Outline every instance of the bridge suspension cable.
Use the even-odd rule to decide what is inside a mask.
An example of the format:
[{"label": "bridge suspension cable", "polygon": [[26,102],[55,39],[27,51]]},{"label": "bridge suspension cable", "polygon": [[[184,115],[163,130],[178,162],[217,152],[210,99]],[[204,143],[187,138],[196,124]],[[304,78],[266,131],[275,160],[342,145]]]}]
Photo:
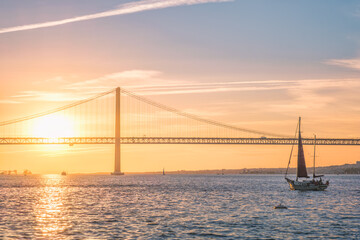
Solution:
[{"label": "bridge suspension cable", "polygon": [[[228,134],[232,137],[244,137],[238,133],[247,133],[270,137],[288,137],[290,136],[280,134],[243,128],[213,120],[203,118],[197,115],[182,111],[177,109],[154,101],[134,93],[125,89],[121,89],[121,93],[135,101],[126,100],[122,102],[122,111],[128,112],[121,112],[122,137],[142,137],[146,135],[153,137],[215,137],[230,137],[223,135]],[[26,121],[31,120],[60,112],[69,109],[73,109],[73,119],[79,121],[78,128],[84,129],[84,133],[72,137],[78,137],[82,136],[95,137],[94,132],[101,136],[98,132],[100,122],[112,128],[114,121],[110,118],[100,120],[100,117],[104,118],[108,115],[102,113],[103,109],[114,110],[114,105],[107,103],[99,108],[98,104],[94,105],[89,109],[88,103],[105,96],[114,93],[116,89],[112,89],[108,91],[80,101],[46,111],[11,120],[0,122],[0,128],[9,125],[21,124]],[[111,129],[106,129],[106,136],[111,136]],[[77,112],[75,112],[79,105],[85,105]],[[16,132],[22,132],[22,129],[15,128]],[[89,120],[96,125],[89,126]],[[80,121],[85,121],[84,125]],[[162,110],[160,112],[156,109]],[[139,104],[144,103],[144,105]]]},{"label": "bridge suspension cable", "polygon": [[266,136],[281,137],[290,137],[287,135],[285,135],[255,130],[242,128],[227,124],[216,121],[203,118],[200,117],[196,115],[184,112],[174,108],[155,102],[149,99],[142,96],[140,96],[129,91],[121,88],[121,92],[127,95],[140,101],[151,105],[161,109],[175,114],[181,116],[200,122],[232,130],[262,135]]},{"label": "bridge suspension cable", "polygon": [[43,112],[19,118],[6,121],[2,122],[0,122],[0,126],[3,126],[21,122],[45,116],[51,114],[61,111],[80,105],[91,101],[107,95],[116,91],[113,88],[112,90],[105,92],[89,98],[72,103],[64,106],[53,109]]},{"label": "bridge suspension cable", "polygon": [[[120,115],[121,121],[121,143],[145,143],[152,144],[157,143],[192,144],[196,143],[235,144],[241,143],[246,144],[295,144],[295,138],[280,134],[243,128],[221,122],[208,119],[159,103],[125,89],[120,89],[121,94],[121,111]],[[65,139],[71,143],[92,143],[101,144],[114,142],[115,133],[115,93],[116,89],[112,89],[106,92],[101,93],[89,98],[46,111],[11,120],[0,122],[0,134],[1,144],[44,143],[58,143],[55,139]],[[360,145],[360,139],[324,139],[323,145]],[[308,144],[312,144],[310,137]],[[316,144],[323,144],[319,140]]]}]

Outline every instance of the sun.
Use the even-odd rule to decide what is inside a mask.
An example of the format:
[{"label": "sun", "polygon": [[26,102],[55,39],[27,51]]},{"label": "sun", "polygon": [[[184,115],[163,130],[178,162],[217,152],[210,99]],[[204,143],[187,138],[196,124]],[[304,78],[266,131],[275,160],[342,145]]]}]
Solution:
[{"label": "sun", "polygon": [[33,136],[38,137],[54,138],[65,137],[69,137],[74,136],[74,126],[72,122],[66,117],[61,115],[48,115],[50,116],[45,116],[38,119],[36,121],[33,126]]}]

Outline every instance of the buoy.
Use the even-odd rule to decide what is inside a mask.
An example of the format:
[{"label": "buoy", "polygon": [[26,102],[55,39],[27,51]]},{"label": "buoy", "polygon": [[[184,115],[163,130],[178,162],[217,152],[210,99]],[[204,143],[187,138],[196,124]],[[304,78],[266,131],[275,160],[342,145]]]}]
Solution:
[{"label": "buoy", "polygon": [[276,206],[275,205],[274,209],[287,209],[287,207],[281,204],[280,204]]}]

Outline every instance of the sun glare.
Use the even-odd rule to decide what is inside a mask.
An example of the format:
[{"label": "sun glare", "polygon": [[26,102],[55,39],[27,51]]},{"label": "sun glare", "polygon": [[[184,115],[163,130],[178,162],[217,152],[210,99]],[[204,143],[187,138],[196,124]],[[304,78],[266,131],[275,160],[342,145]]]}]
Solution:
[{"label": "sun glare", "polygon": [[40,137],[54,138],[63,137],[69,137],[74,136],[74,128],[73,124],[69,119],[64,116],[54,115],[50,115],[52,116],[46,116],[39,119],[34,123],[33,130],[33,136]]}]

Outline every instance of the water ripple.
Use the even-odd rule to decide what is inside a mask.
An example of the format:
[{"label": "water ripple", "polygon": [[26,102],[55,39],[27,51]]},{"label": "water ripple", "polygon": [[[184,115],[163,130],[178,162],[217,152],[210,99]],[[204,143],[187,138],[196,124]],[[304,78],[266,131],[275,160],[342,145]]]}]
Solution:
[{"label": "water ripple", "polygon": [[[174,239],[232,239],[239,238],[262,239],[309,239],[313,238],[336,239],[359,239],[360,219],[360,196],[358,188],[360,180],[357,176],[331,176],[331,185],[327,191],[319,192],[304,192],[290,191],[282,176],[270,175],[226,175],[222,176],[206,175],[135,175],[121,176],[89,175],[71,175],[67,176],[51,175],[37,176],[0,176],[0,239],[29,239],[33,238],[44,239],[107,239],[111,238]],[[272,208],[280,202],[284,203],[289,209],[277,210]]]}]

